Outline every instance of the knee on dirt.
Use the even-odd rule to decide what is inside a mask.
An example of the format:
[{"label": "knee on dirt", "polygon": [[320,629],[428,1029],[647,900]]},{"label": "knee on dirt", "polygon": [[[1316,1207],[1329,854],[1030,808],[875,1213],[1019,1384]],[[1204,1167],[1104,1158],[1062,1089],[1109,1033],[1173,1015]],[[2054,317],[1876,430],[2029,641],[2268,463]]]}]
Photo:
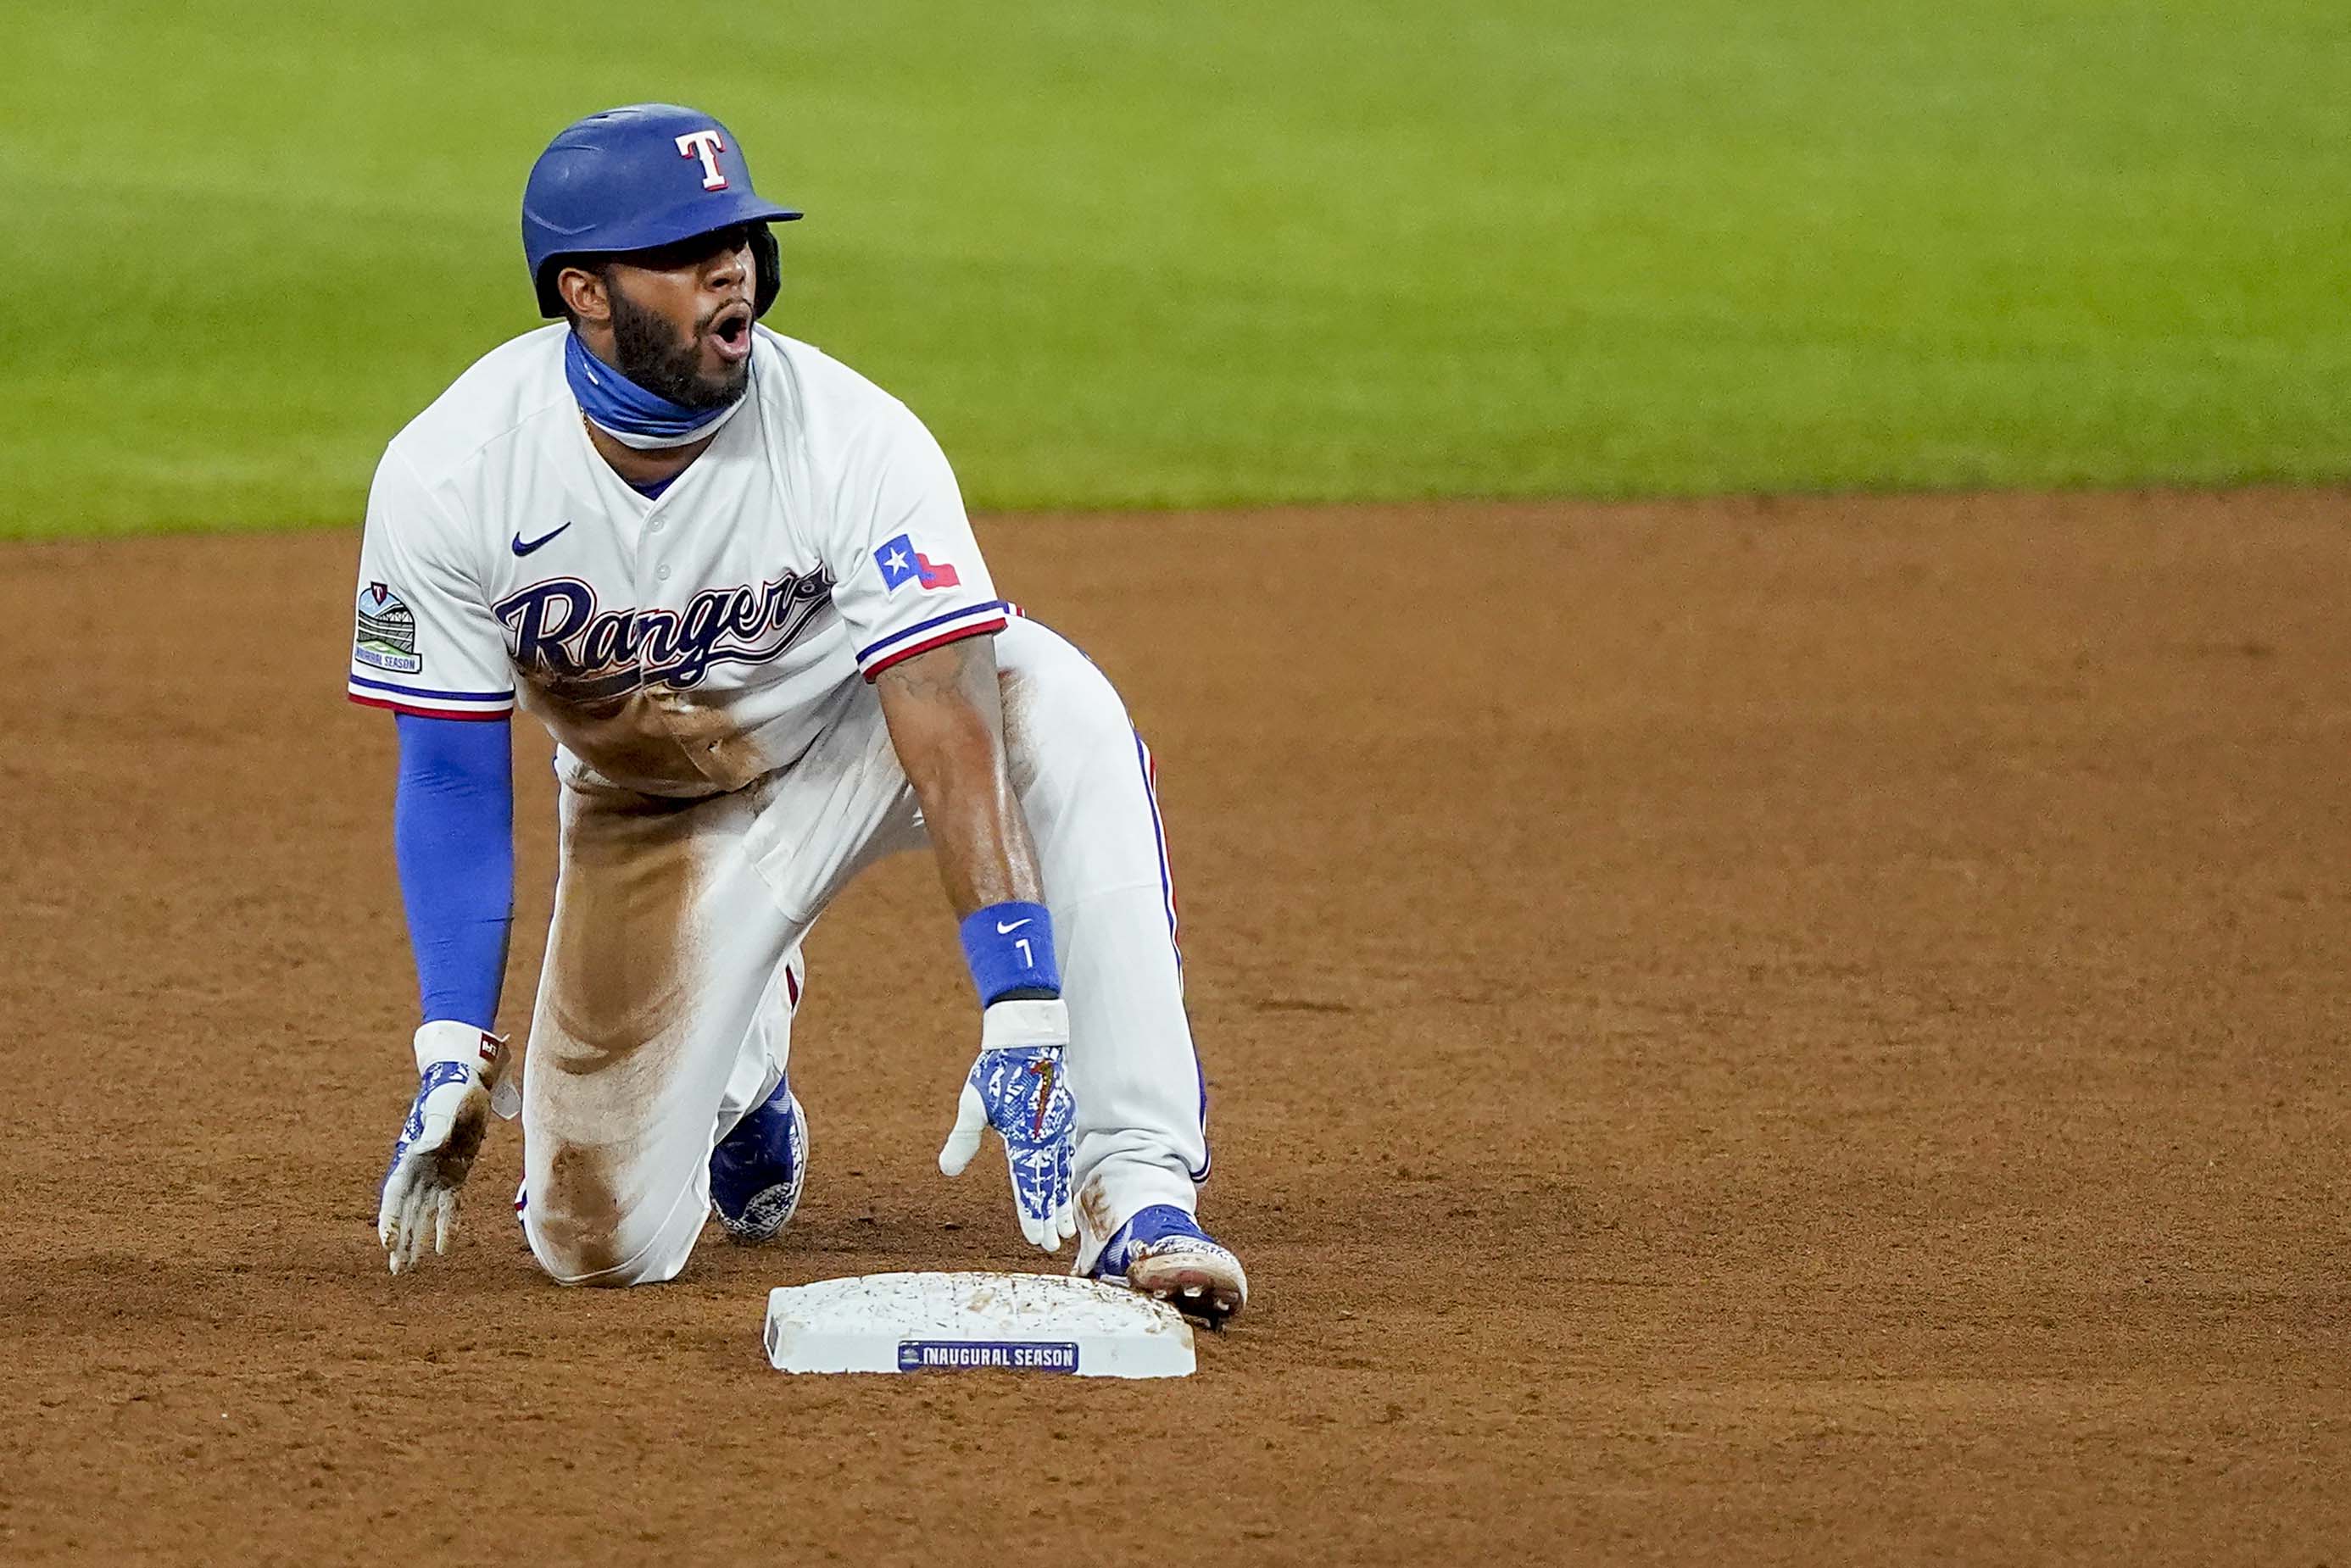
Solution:
[{"label": "knee on dirt", "polygon": [[681,1271],[702,1225],[703,1210],[686,1202],[683,1192],[623,1194],[588,1160],[565,1160],[560,1150],[550,1173],[529,1186],[524,1214],[526,1234],[535,1259],[549,1276],[562,1284],[612,1287],[667,1282]]}]

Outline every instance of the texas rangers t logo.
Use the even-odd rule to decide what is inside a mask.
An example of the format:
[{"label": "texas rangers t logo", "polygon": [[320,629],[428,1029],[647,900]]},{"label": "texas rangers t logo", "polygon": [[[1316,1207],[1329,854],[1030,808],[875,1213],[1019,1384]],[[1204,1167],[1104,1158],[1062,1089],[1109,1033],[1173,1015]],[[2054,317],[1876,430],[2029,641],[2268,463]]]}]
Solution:
[{"label": "texas rangers t logo", "polygon": [[706,129],[677,136],[674,142],[683,158],[699,158],[704,171],[703,187],[705,191],[726,190],[729,182],[717,162],[717,153],[724,151],[724,143],[717,130]]},{"label": "texas rangers t logo", "polygon": [[892,597],[911,582],[925,591],[961,586],[958,573],[951,564],[932,561],[913,547],[910,535],[903,534],[885,542],[872,552],[887,594]]}]

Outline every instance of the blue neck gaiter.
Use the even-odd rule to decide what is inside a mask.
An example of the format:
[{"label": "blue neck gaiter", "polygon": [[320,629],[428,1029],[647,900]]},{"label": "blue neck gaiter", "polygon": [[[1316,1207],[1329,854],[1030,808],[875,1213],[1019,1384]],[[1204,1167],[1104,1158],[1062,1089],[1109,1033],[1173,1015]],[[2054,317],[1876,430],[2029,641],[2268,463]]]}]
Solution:
[{"label": "blue neck gaiter", "polygon": [[581,411],[597,426],[624,444],[641,450],[659,450],[688,445],[713,433],[741,408],[744,398],[716,410],[687,409],[638,385],[590,352],[575,330],[566,337],[564,373]]}]

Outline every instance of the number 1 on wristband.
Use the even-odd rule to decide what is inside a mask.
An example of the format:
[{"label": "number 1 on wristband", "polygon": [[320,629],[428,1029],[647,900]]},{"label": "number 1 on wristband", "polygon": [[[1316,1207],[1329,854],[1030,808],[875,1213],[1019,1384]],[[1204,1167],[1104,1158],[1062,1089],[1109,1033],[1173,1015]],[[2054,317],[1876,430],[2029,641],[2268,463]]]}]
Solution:
[{"label": "number 1 on wristband", "polygon": [[961,923],[959,935],[975,986],[984,1007],[1011,993],[1053,997],[1060,995],[1061,980],[1054,950],[1050,917],[1044,905],[1024,901],[1007,901],[977,909]]}]

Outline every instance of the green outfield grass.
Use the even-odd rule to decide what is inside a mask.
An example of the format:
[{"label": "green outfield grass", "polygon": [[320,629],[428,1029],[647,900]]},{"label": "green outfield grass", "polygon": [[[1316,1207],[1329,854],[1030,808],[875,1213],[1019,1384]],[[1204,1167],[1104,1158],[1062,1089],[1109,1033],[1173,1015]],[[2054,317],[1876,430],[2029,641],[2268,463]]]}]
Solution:
[{"label": "green outfield grass", "polygon": [[770,325],[823,346],[906,399],[941,434],[977,506],[1093,506],[1421,496],[2342,478],[2351,470],[2351,41],[2340,0],[1663,0],[1646,7],[1535,0],[1378,3],[684,5],[193,4],[19,7],[0,27],[1,447],[11,456],[0,533],[29,535],[351,521],[381,444],[482,349],[534,323],[515,226],[523,172],[551,131],[586,109],[643,98],[684,99],[732,121],[764,188],[810,211],[786,236],[787,292]]}]

